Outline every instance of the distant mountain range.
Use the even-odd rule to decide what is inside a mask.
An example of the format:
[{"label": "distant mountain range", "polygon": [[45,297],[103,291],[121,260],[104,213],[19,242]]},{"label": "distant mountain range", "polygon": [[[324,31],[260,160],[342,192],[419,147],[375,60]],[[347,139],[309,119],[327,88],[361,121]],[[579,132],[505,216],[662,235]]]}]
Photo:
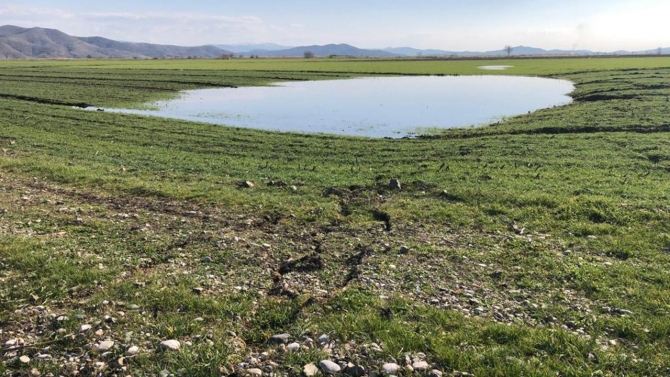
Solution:
[{"label": "distant mountain range", "polygon": [[[480,52],[472,51],[450,51],[431,49],[417,49],[409,47],[400,47],[398,48],[385,48],[384,51],[405,56],[453,56],[464,57],[471,56],[475,57],[488,56],[494,56],[507,55],[507,51],[504,49]],[[516,55],[594,55],[598,53],[586,50],[546,50],[538,48],[523,46],[512,47],[511,54]]]},{"label": "distant mountain range", "polygon": [[[37,28],[26,28],[7,25],[0,27],[0,59],[54,58],[208,58],[229,57],[235,55],[266,57],[304,57],[308,52],[317,57],[337,56],[360,57],[414,57],[418,56],[431,57],[486,57],[504,56],[508,54],[505,49],[481,52],[471,51],[450,51],[434,49],[418,49],[410,47],[402,47],[379,49],[363,49],[347,44],[333,44],[292,47],[279,45],[273,43],[257,44],[244,44],[210,45],[191,47],[115,41],[101,37],[75,37],[54,29]],[[598,55],[605,54],[586,50],[548,50],[524,46],[514,46],[510,54],[514,56],[547,56]],[[659,50],[645,51],[617,51],[606,54],[621,55],[642,54],[657,54]],[[662,48],[661,54],[670,54],[670,48]]]},{"label": "distant mountain range", "polygon": [[32,28],[23,28],[9,25],[0,27],[0,58],[9,59],[34,58],[179,58],[188,57],[211,58],[233,53],[211,46],[187,47],[141,43],[121,42],[99,37],[74,37],[54,29]]},{"label": "distant mountain range", "polygon": [[329,44],[327,45],[318,45],[294,47],[289,49],[272,51],[266,50],[257,50],[249,51],[247,54],[268,57],[300,57],[304,56],[306,52],[310,52],[315,56],[321,57],[326,56],[342,56],[365,57],[389,57],[400,56],[396,54],[380,50],[361,49],[347,44]]},{"label": "distant mountain range", "polygon": [[229,44],[213,45],[216,47],[229,51],[236,53],[247,53],[251,51],[259,50],[272,51],[284,50],[293,48],[295,46],[284,46],[273,43],[264,43],[262,44]]}]

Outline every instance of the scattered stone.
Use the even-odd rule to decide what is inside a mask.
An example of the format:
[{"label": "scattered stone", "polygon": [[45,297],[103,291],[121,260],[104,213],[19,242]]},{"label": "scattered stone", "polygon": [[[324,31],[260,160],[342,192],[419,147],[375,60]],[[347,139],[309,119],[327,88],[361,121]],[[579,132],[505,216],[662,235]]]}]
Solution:
[{"label": "scattered stone", "polygon": [[323,360],[319,362],[319,365],[324,374],[335,374],[339,372],[340,372],[341,368],[338,364],[329,360]]},{"label": "scattered stone", "polygon": [[161,342],[160,345],[162,348],[167,349],[172,351],[176,351],[180,349],[180,342],[176,340],[167,340]]},{"label": "scattered stone", "polygon": [[303,373],[306,375],[304,376],[310,377],[314,376],[318,373],[318,369],[315,364],[311,363],[306,365],[303,367]]},{"label": "scattered stone", "polygon": [[19,358],[19,359],[21,363],[26,364],[30,363],[31,360],[29,356],[24,355]]},{"label": "scattered stone", "polygon": [[412,364],[412,368],[417,371],[423,371],[428,370],[429,366],[429,364],[425,361],[417,361]]},{"label": "scattered stone", "polygon": [[330,339],[328,335],[324,334],[320,336],[319,335],[318,339],[317,339],[320,344],[325,344],[330,342]]},{"label": "scattered stone", "polygon": [[399,253],[403,255],[408,254],[410,250],[408,247],[403,245],[403,246],[400,247]]},{"label": "scattered stone", "polygon": [[344,373],[350,376],[355,377],[361,377],[365,376],[366,373],[365,368],[359,365],[355,365],[352,363],[348,363],[347,367],[344,369]]},{"label": "scattered stone", "polygon": [[394,190],[401,190],[401,184],[399,180],[397,179],[391,179],[390,183],[389,184],[389,189]]},{"label": "scattered stone", "polygon": [[105,352],[109,350],[114,346],[115,342],[111,340],[106,340],[108,341],[103,341],[98,344],[96,348],[100,351],[103,352]]},{"label": "scattered stone", "polygon": [[81,333],[85,332],[91,329],[92,327],[92,326],[88,324],[85,324],[80,326],[79,331]]},{"label": "scattered stone", "polygon": [[133,356],[139,353],[139,347],[135,346],[130,346],[126,351],[126,355],[129,356]]},{"label": "scattered stone", "polygon": [[429,377],[442,377],[443,375],[444,374],[440,371],[441,370],[433,369],[428,376]]},{"label": "scattered stone", "polygon": [[369,347],[370,349],[371,350],[377,352],[381,352],[384,350],[376,343],[371,343]]},{"label": "scattered stone", "polygon": [[283,333],[285,334],[281,334],[275,335],[270,338],[270,342],[272,343],[281,344],[287,344],[291,336],[289,335],[291,334]]},{"label": "scattered stone", "polygon": [[255,186],[253,182],[249,181],[245,181],[241,183],[241,187],[246,188],[254,188]]},{"label": "scattered stone", "polygon": [[287,346],[287,350],[292,352],[296,352],[296,351],[300,350],[300,344],[296,342],[292,343]]},{"label": "scattered stone", "polygon": [[263,375],[263,371],[261,369],[255,368],[250,368],[252,369],[247,369],[245,374],[248,376],[261,376]]},{"label": "scattered stone", "polygon": [[398,372],[401,368],[398,364],[394,363],[387,363],[382,366],[382,372],[389,374],[392,374]]},{"label": "scattered stone", "polygon": [[211,256],[205,256],[202,260],[203,263],[211,263],[212,261],[212,260]]},{"label": "scattered stone", "polygon": [[204,292],[204,288],[200,287],[196,287],[192,289],[192,292],[195,294],[200,295]]},{"label": "scattered stone", "polygon": [[4,347],[7,348],[11,348],[17,345],[18,343],[18,339],[10,339],[4,343]]}]

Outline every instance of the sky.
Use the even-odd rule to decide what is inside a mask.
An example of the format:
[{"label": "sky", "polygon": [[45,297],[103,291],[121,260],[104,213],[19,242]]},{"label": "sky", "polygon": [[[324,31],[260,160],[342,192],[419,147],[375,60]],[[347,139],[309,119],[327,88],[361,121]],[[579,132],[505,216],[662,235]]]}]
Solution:
[{"label": "sky", "polygon": [[32,0],[10,1],[0,0],[0,25],[53,28],[75,36],[98,36],[125,41],[183,45],[266,43],[270,42],[291,46],[337,43],[347,43],[363,48],[403,47],[432,48],[454,51],[475,51],[498,50],[507,45],[571,50],[586,49],[595,51],[642,50],[670,47],[670,1],[666,0],[351,0],[191,0],[187,1],[165,0]]}]

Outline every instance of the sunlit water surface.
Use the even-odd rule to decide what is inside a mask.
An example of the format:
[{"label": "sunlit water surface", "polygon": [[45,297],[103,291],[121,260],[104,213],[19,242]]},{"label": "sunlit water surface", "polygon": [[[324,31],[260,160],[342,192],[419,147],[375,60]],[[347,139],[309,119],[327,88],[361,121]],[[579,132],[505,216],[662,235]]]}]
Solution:
[{"label": "sunlit water surface", "polygon": [[567,95],[575,88],[570,81],[512,76],[490,76],[431,76],[364,78],[327,81],[288,82],[266,87],[250,87],[196,90],[182,92],[179,98],[150,104],[154,110],[109,109],[105,111],[155,116],[185,120],[259,129],[308,133],[319,133],[376,137],[401,137],[434,132],[440,129],[469,127],[495,122],[502,118],[526,113],[540,109],[571,103],[571,98]]}]

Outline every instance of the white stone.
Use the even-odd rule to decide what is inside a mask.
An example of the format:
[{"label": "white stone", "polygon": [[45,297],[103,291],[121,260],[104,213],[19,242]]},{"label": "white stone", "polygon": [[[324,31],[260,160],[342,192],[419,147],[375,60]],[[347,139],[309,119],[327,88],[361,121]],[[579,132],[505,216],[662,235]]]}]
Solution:
[{"label": "white stone", "polygon": [[108,341],[103,341],[98,344],[96,348],[100,351],[103,352],[110,350],[113,346],[114,346],[115,342],[111,340],[106,340]]},{"label": "white stone", "polygon": [[394,363],[387,363],[382,366],[382,371],[385,373],[391,374],[396,372],[400,370],[401,369],[399,365]]},{"label": "white stone", "polygon": [[160,345],[162,348],[174,351],[176,351],[180,349],[180,342],[176,340],[167,340],[162,342],[161,341]]},{"label": "white stone", "polygon": [[310,377],[314,376],[318,373],[318,369],[315,364],[311,363],[306,365],[305,365],[303,369],[303,374],[304,372],[305,376]]},{"label": "white stone", "polygon": [[292,352],[296,352],[296,351],[300,350],[300,344],[296,342],[289,344],[287,347],[288,350]]},{"label": "white stone", "polygon": [[340,372],[341,368],[338,364],[329,360],[323,360],[319,362],[319,365],[324,374],[334,374]]},{"label": "white stone", "polygon": [[31,361],[30,357],[23,355],[25,356],[21,356],[19,360],[23,363],[26,364],[27,364]]},{"label": "white stone", "polygon": [[91,329],[92,327],[92,326],[88,324],[85,324],[80,326],[79,331],[81,333],[85,332]]},{"label": "white stone", "polygon": [[136,355],[139,351],[139,347],[135,346],[132,346],[128,348],[126,352],[126,355],[131,356]]},{"label": "white stone", "polygon": [[417,361],[412,364],[413,369],[419,371],[423,371],[428,370],[429,366],[429,365],[427,362],[423,361]]}]

